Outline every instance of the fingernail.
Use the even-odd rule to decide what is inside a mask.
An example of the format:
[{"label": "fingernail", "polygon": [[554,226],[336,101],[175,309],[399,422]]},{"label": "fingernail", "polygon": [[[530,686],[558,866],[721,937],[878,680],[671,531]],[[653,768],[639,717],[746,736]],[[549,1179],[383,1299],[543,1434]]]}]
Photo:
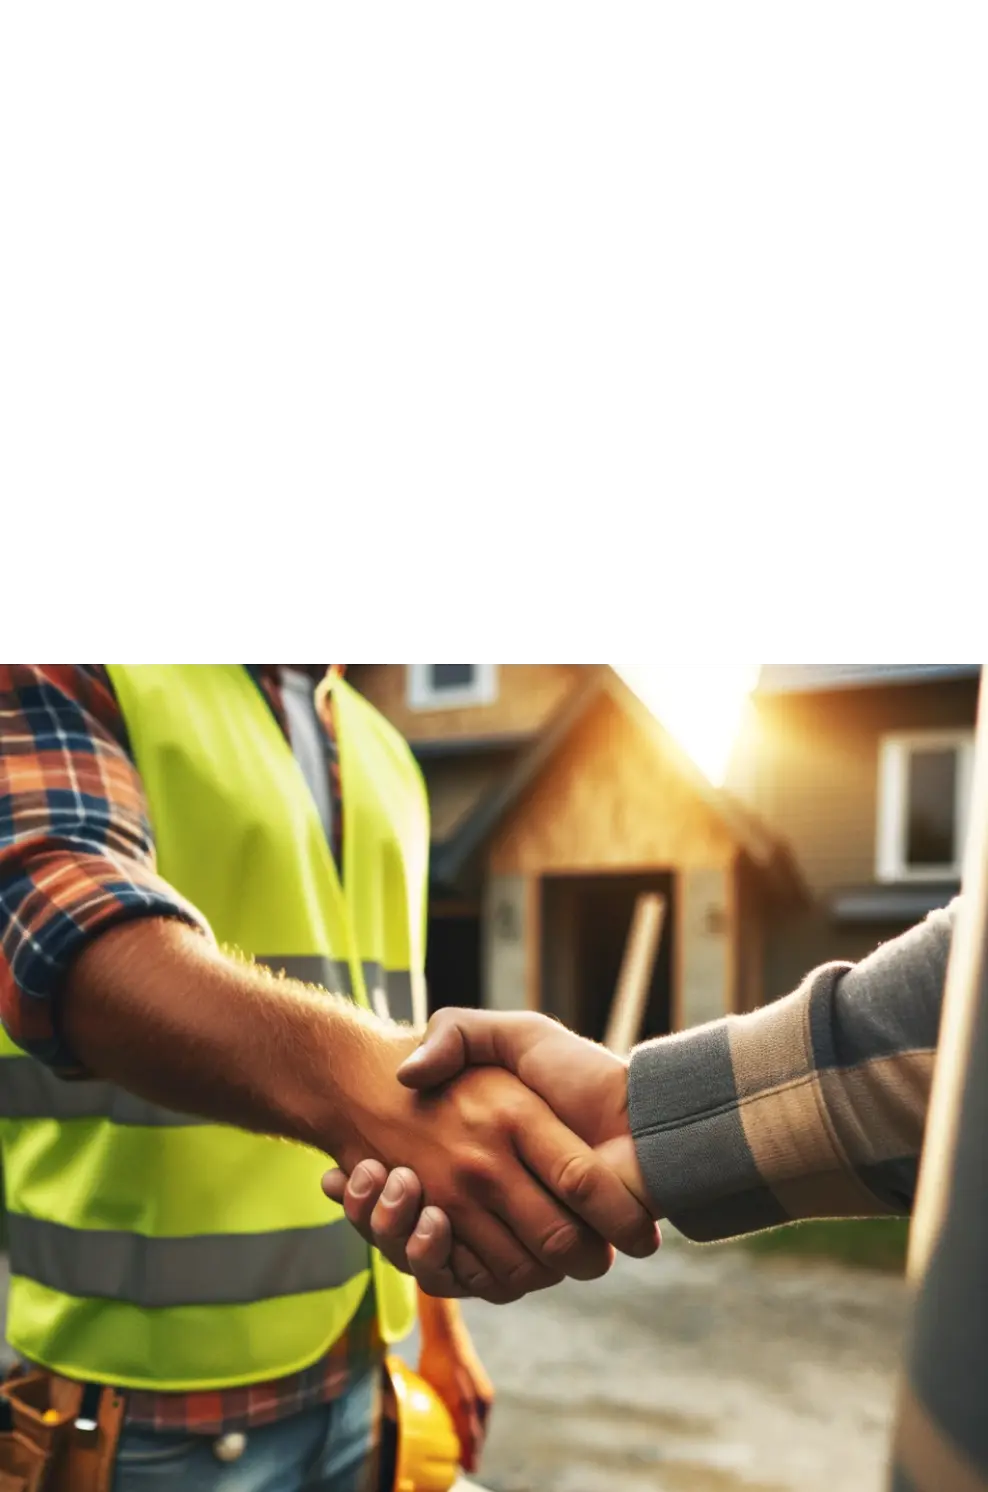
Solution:
[{"label": "fingernail", "polygon": [[383,1199],[389,1203],[397,1203],[404,1195],[405,1187],[403,1179],[393,1172],[389,1177],[383,1193]]},{"label": "fingernail", "polygon": [[416,1231],[420,1237],[429,1237],[435,1232],[435,1224],[433,1218],[427,1210],[422,1215],[417,1226]]},{"label": "fingernail", "polygon": [[349,1185],[350,1193],[359,1198],[368,1195],[372,1188],[372,1181],[369,1171],[362,1166],[358,1166],[351,1175]]}]

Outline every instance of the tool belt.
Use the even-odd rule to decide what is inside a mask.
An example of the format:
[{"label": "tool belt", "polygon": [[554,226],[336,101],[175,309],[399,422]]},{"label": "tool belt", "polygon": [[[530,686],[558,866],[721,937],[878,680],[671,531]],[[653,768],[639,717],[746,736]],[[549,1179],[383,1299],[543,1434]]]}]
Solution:
[{"label": "tool belt", "polygon": [[122,1392],[111,1388],[76,1383],[41,1369],[12,1376],[0,1385],[0,1492],[109,1492],[117,1446],[123,1422],[125,1399]]}]

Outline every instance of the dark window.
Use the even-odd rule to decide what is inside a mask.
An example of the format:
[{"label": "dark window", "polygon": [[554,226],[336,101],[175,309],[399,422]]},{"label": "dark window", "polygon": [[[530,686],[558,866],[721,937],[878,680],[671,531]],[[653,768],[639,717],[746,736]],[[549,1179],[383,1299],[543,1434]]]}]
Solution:
[{"label": "dark window", "polygon": [[955,864],[958,858],[956,810],[957,796],[958,752],[953,747],[934,749],[914,749],[909,754],[906,841],[906,865],[918,869],[924,866],[946,866]]},{"label": "dark window", "polygon": [[428,665],[430,686],[433,691],[437,693],[449,690],[458,690],[471,688],[476,682],[476,665]]}]

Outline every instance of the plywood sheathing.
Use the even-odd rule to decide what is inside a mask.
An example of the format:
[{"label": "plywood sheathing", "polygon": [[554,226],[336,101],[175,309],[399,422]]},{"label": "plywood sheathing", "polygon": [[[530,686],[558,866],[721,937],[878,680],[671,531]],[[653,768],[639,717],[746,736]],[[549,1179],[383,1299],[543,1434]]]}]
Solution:
[{"label": "plywood sheathing", "polygon": [[677,768],[608,693],[593,704],[556,753],[512,807],[492,836],[488,864],[492,873],[533,875],[582,871],[731,865],[738,849],[728,829]]}]

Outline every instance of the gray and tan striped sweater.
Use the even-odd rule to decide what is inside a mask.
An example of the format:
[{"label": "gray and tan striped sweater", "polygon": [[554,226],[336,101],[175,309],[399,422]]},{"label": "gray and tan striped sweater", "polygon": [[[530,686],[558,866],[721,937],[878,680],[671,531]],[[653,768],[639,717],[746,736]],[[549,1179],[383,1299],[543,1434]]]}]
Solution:
[{"label": "gray and tan striped sweater", "polygon": [[970,947],[978,949],[973,980],[952,987],[938,1085],[952,1137],[926,1157],[921,1223],[935,1216],[931,1247],[911,1253],[915,1307],[900,1387],[897,1427],[888,1469],[892,1492],[988,1492],[988,913],[958,901],[855,965],[827,965],[813,972],[796,992],[765,1009],[643,1045],[633,1054],[629,1082],[630,1117],[642,1170],[659,1211],[691,1238],[707,1242],[797,1219],[912,1213],[937,1048],[948,960],[957,915],[971,916]]}]

